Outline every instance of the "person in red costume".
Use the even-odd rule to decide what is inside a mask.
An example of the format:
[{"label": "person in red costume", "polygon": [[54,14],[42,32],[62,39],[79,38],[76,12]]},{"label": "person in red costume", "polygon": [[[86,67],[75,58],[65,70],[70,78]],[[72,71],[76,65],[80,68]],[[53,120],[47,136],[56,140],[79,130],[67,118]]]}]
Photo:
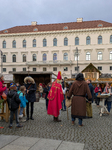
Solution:
[{"label": "person in red costume", "polygon": [[3,93],[6,89],[6,87],[2,84],[4,83],[4,79],[2,74],[0,74],[0,100]]},{"label": "person in red costume", "polygon": [[58,73],[57,80],[52,83],[52,86],[49,92],[48,97],[49,101],[47,113],[49,114],[47,115],[53,115],[54,117],[54,122],[60,122],[62,121],[58,119],[59,113],[59,112],[62,108],[62,102],[64,98],[61,84],[62,79],[60,70]]}]

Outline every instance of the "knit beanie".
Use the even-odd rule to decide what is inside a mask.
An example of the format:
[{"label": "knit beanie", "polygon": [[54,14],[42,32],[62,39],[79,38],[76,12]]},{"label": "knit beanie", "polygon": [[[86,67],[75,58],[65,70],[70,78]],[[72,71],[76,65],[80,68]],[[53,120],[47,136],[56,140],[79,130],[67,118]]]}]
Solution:
[{"label": "knit beanie", "polygon": [[10,83],[10,90],[17,90],[17,88],[15,84],[14,83]]}]

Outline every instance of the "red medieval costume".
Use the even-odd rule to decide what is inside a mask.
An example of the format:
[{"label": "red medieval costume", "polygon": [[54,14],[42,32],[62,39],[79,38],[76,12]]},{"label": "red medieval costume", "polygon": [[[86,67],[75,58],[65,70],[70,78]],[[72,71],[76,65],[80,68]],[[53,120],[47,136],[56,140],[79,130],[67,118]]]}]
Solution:
[{"label": "red medieval costume", "polygon": [[57,80],[53,82],[52,86],[49,92],[48,97],[49,101],[47,114],[48,112],[49,115],[53,115],[54,117],[54,121],[58,122],[61,120],[58,120],[59,112],[62,108],[62,102],[64,98],[61,83],[60,85],[61,81],[62,78],[61,77],[61,72],[58,72]]}]

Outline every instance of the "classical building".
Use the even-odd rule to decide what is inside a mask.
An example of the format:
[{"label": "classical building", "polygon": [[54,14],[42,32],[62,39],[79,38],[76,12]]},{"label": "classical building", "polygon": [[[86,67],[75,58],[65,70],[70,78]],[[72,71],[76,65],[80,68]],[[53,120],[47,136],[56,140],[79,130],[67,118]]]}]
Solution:
[{"label": "classical building", "polygon": [[[46,24],[40,25],[33,21],[31,25],[23,26],[17,26],[7,29],[0,31],[0,48],[3,53],[3,73],[8,75],[10,71],[15,72],[25,71],[42,72],[52,72],[56,75],[59,70],[62,72],[63,77],[71,78],[71,74],[75,74],[77,71],[77,57],[78,59],[78,64],[80,73],[88,64],[92,63],[97,69],[103,73],[107,73],[111,74],[112,70],[112,23],[105,22],[100,20],[92,21],[85,21],[84,22],[82,18],[78,18],[76,22],[65,23],[51,24]],[[76,51],[76,46],[78,49],[78,54]]]}]

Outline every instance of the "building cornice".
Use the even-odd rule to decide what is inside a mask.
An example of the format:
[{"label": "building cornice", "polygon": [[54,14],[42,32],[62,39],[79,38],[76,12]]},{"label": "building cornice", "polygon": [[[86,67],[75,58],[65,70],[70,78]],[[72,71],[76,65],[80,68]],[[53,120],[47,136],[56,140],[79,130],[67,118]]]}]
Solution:
[{"label": "building cornice", "polygon": [[98,32],[105,31],[110,31],[111,30],[112,32],[112,27],[106,27],[102,28],[97,28],[83,29],[68,30],[55,31],[51,31],[39,32],[34,32],[22,33],[18,33],[4,34],[0,34],[0,37],[7,37],[22,36],[30,36],[45,35],[60,34],[66,34],[70,33],[68,34],[73,33],[71,34],[75,33],[79,33],[92,32],[96,32],[100,31]]}]

